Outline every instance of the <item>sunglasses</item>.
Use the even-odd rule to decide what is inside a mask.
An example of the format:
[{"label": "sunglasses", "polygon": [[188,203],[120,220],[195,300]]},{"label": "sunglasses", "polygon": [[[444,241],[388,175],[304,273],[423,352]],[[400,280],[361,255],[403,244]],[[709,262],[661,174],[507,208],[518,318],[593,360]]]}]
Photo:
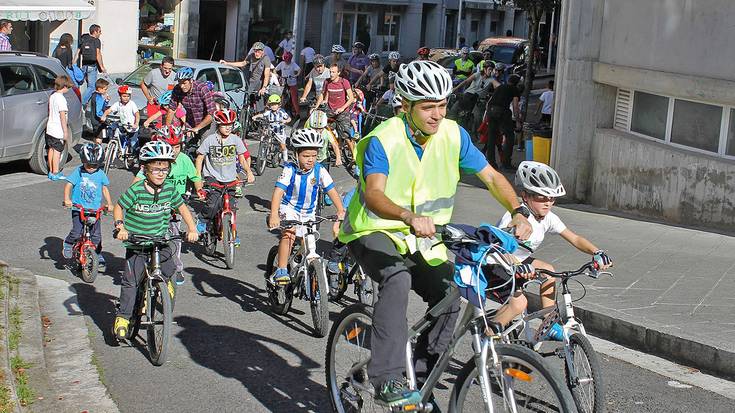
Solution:
[{"label": "sunglasses", "polygon": [[554,197],[550,197],[538,194],[532,194],[532,198],[535,202],[546,203],[544,202],[549,202],[553,203],[555,202],[555,198]]}]

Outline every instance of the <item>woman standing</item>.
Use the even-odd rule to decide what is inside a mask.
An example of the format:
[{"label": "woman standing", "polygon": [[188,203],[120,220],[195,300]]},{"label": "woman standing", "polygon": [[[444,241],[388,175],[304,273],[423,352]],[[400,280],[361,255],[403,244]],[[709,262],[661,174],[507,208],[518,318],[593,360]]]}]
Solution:
[{"label": "woman standing", "polygon": [[72,53],[73,36],[68,33],[64,33],[61,37],[57,46],[54,50],[52,56],[60,60],[63,67],[70,70],[75,60],[73,52]]}]

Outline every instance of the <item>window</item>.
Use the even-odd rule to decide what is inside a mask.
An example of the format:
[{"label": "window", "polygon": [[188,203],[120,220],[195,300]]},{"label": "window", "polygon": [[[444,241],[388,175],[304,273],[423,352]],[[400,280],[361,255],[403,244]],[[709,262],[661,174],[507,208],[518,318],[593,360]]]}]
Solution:
[{"label": "window", "polygon": [[[146,75],[151,71],[155,69],[159,69],[161,63],[148,63],[142,65],[129,75],[125,78],[122,84],[135,87],[139,87]],[[173,70],[175,71],[179,70],[183,66],[174,66]]]},{"label": "window", "polygon": [[729,125],[727,133],[727,148],[725,154],[731,156],[735,156],[735,109],[731,109],[729,115]]},{"label": "window", "polygon": [[44,67],[36,65],[33,66],[38,76],[41,88],[41,89],[46,90],[54,89],[55,80],[57,75],[55,73]]},{"label": "window", "polygon": [[230,91],[244,87],[243,84],[241,75],[241,71],[237,69],[227,68],[219,68],[220,74],[222,78],[224,89],[226,91]]},{"label": "window", "polygon": [[221,90],[216,70],[213,68],[204,68],[206,69],[201,69],[197,75],[196,80],[204,82],[210,81],[215,85],[213,91],[219,91]]},{"label": "window", "polygon": [[630,130],[639,133],[659,139],[664,140],[666,135],[666,130],[668,106],[668,98],[643,92],[636,91],[634,95],[633,112]]},{"label": "window", "polygon": [[382,19],[379,17],[378,35],[382,37],[382,50],[389,51],[398,50],[399,46],[400,18],[400,14],[389,12],[382,13]]},{"label": "window", "polygon": [[0,69],[0,77],[2,78],[3,86],[3,96],[7,96],[18,95],[38,91],[34,76],[29,66],[2,66]]},{"label": "window", "polygon": [[683,100],[675,99],[673,117],[671,131],[671,142],[712,152],[717,152],[719,143],[720,132],[722,117],[722,107],[689,101]]}]

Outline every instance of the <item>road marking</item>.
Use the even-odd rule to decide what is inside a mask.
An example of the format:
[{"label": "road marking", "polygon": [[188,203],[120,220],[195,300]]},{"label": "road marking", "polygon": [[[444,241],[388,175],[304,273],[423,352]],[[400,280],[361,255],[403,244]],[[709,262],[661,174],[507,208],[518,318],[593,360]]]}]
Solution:
[{"label": "road marking", "polygon": [[2,176],[0,178],[0,191],[27,186],[49,181],[47,176],[25,172],[21,172]]},{"label": "road marking", "polygon": [[668,360],[647,354],[592,336],[587,335],[596,351],[616,359],[621,360],[672,379],[668,384],[673,387],[686,388],[682,386],[691,385],[715,393],[735,401],[735,382],[729,381],[705,374],[695,369],[677,364]]}]

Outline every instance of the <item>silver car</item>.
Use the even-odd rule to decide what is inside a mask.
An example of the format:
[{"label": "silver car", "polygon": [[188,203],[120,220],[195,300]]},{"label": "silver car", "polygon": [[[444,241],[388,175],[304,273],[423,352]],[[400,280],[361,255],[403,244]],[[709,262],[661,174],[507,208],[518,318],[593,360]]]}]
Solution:
[{"label": "silver car", "polygon": [[[29,160],[31,168],[36,173],[44,174],[48,172],[46,157],[45,130],[48,117],[48,103],[50,95],[54,92],[54,82],[57,76],[67,74],[58,59],[31,52],[10,51],[0,53],[0,163],[23,159]],[[75,87],[65,94],[68,107],[68,124],[73,140],[68,144],[61,158],[61,167],[66,162],[69,148],[81,137],[83,120],[80,90]]]},{"label": "silver car", "polygon": [[[195,80],[212,82],[214,92],[222,92],[230,100],[232,109],[241,108],[245,97],[245,79],[243,73],[240,69],[210,61],[194,59],[175,59],[174,72],[182,67],[191,67],[194,71]],[[141,112],[141,119],[145,119],[147,102],[140,85],[146,75],[152,70],[160,68],[161,60],[144,63],[125,78],[114,79],[116,84],[129,86],[132,90],[132,99]],[[119,100],[119,96],[112,86],[109,92],[111,104]]]}]

